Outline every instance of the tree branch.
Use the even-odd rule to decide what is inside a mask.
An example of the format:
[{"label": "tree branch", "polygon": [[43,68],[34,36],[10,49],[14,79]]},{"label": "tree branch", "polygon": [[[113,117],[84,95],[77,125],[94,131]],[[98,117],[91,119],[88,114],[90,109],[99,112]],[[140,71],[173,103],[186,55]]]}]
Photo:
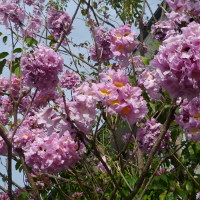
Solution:
[{"label": "tree branch", "polygon": [[177,107],[177,105],[173,105],[175,104],[175,100],[174,100],[169,112],[169,113],[165,122],[163,126],[162,132],[161,133],[155,143],[150,152],[146,163],[140,177],[139,178],[136,183],[134,188],[132,192],[127,198],[126,200],[132,200],[135,196],[142,185],[145,178],[146,174],[148,171],[153,159],[154,155],[156,152],[159,146],[165,135],[166,134],[171,122],[173,119],[174,114]]}]

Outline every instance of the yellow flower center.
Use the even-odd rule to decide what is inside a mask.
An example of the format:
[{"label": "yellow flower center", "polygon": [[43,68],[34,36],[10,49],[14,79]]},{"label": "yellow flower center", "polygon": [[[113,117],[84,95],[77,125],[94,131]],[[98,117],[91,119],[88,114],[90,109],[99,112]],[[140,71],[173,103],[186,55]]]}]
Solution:
[{"label": "yellow flower center", "polygon": [[114,84],[116,87],[123,88],[124,86],[125,85],[121,82],[118,81],[114,82]]},{"label": "yellow flower center", "polygon": [[121,115],[126,115],[130,114],[131,110],[129,106],[127,106],[123,108],[121,112],[123,114]]},{"label": "yellow flower center", "polygon": [[111,100],[108,102],[112,105],[117,105],[121,102],[117,99],[115,100]]},{"label": "yellow flower center", "polygon": [[196,113],[198,114],[194,114],[193,117],[199,119],[200,119],[200,113]]},{"label": "yellow flower center", "polygon": [[28,134],[24,133],[26,134],[23,134],[23,138],[27,139],[28,138]]},{"label": "yellow flower center", "polygon": [[195,134],[199,132],[200,130],[199,128],[194,128],[190,129],[190,132],[193,134]]},{"label": "yellow flower center", "polygon": [[103,96],[104,95],[108,96],[111,92],[109,92],[106,88],[102,88],[101,90],[100,88],[100,92]]},{"label": "yellow flower center", "polygon": [[117,38],[121,39],[123,37],[128,37],[130,34],[130,32],[127,32],[123,34],[123,35],[119,33],[117,33],[115,34]]},{"label": "yellow flower center", "polygon": [[123,45],[119,45],[117,48],[117,51],[121,51],[120,52],[124,49]]},{"label": "yellow flower center", "polygon": [[117,38],[121,39],[121,38],[124,36],[119,33],[117,33],[115,34]]}]

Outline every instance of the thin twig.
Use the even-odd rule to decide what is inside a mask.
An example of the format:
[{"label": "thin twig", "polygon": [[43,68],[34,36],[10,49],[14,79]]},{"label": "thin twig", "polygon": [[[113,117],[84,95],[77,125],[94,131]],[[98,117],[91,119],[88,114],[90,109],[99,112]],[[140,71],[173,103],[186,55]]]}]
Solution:
[{"label": "thin twig", "polygon": [[69,31],[73,23],[79,9],[81,4],[81,0],[80,0],[78,4],[74,14],[68,27],[66,31],[65,29],[65,33],[64,32],[62,35],[58,44],[57,43],[57,48],[56,46],[55,51],[59,51],[58,50],[62,43],[65,38],[65,34],[66,33]]},{"label": "thin twig", "polygon": [[[17,182],[12,181],[12,184],[21,190],[21,191],[26,192],[26,189],[23,188],[16,183]],[[0,172],[0,175],[3,179],[8,180],[8,177]]]},{"label": "thin twig", "polygon": [[166,134],[171,122],[173,119],[174,114],[177,107],[178,106],[173,104],[175,104],[175,100],[174,100],[169,112],[166,120],[163,126],[162,132],[161,133],[156,141],[149,154],[149,156],[146,163],[144,167],[141,175],[137,181],[133,190],[129,196],[128,196],[126,200],[132,200],[135,196],[143,183],[145,176],[147,172],[148,171],[153,159],[154,155],[159,147],[161,142],[165,135]]}]

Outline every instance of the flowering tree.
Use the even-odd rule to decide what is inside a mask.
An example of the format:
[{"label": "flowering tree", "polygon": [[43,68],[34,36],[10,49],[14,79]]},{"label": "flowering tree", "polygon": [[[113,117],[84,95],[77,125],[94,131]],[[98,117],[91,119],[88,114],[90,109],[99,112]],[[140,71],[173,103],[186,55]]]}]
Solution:
[{"label": "flowering tree", "polygon": [[[72,16],[67,13],[65,9],[69,2],[57,2],[41,0],[1,0],[0,5],[0,23],[7,31],[1,35],[3,43],[11,42],[10,51],[0,50],[0,72],[5,71],[0,79],[0,155],[7,158],[7,174],[0,173],[6,187],[0,186],[0,199],[32,199],[36,200],[45,199],[124,199],[128,200],[135,199],[200,199],[200,174],[199,169],[200,157],[200,26],[200,2],[196,0],[166,0],[160,7],[162,12],[161,17],[166,16],[164,21],[157,21],[154,15],[151,33],[158,47],[154,57],[144,57],[154,50],[144,42],[145,22],[145,6],[153,13],[148,2],[139,0],[132,3],[126,0],[118,1],[75,1],[76,7]],[[73,24],[80,10],[93,41],[90,45],[86,42],[78,44],[73,39],[73,29],[78,29]],[[18,171],[23,171],[25,177],[24,186],[19,185],[13,181],[13,164]],[[115,25],[108,13],[112,6],[124,25]],[[140,33],[140,37],[131,29],[138,29]],[[131,28],[131,23],[136,26]]]}]

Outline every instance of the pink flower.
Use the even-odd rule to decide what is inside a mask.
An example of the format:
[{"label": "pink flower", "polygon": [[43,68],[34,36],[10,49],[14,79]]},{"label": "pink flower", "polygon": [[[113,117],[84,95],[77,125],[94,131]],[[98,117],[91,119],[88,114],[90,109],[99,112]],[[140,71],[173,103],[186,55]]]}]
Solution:
[{"label": "pink flower", "polygon": [[0,2],[0,23],[6,26],[7,27],[9,27],[9,21],[13,22],[15,26],[16,29],[18,30],[19,27],[22,26],[26,17],[26,15],[25,10],[18,5],[18,4],[10,2],[3,0],[4,1]]},{"label": "pink flower", "polygon": [[43,137],[36,137],[35,141],[26,146],[24,155],[25,155],[26,162],[29,166],[33,168],[33,170],[37,172],[38,171],[52,173],[57,173],[64,170],[68,169],[69,167],[73,167],[80,158],[80,157],[84,152],[84,148],[82,144],[81,143],[78,150],[78,144],[71,138],[70,134],[66,132],[60,137],[58,134],[54,133],[52,135]]},{"label": "pink flower", "polygon": [[[65,11],[58,10],[54,7],[53,6],[48,10],[47,17],[47,24],[49,30],[50,28],[51,35],[57,40],[61,40],[59,39],[63,36],[61,35],[69,35],[72,29],[72,26],[69,28],[71,21],[71,19]],[[66,41],[65,42],[66,44]]]},{"label": "pink flower", "polygon": [[36,108],[39,108],[47,106],[47,105],[51,100],[53,101],[58,98],[59,95],[58,94],[54,89],[49,90],[51,89],[47,90],[44,90],[38,91],[35,97],[33,104]]},{"label": "pink flower", "polygon": [[90,54],[92,60],[97,61],[99,60],[104,62],[112,58],[113,56],[112,51],[110,49],[110,43],[111,41],[110,32],[105,30],[104,27],[100,26],[94,29],[94,37],[96,44],[96,46],[94,45],[91,46],[89,50]]},{"label": "pink flower", "polygon": [[[99,170],[100,169],[102,173],[107,173],[107,171],[102,162],[99,162],[98,165]],[[106,164],[109,170],[112,168],[108,165],[106,158],[106,156],[102,156],[102,159]]]},{"label": "pink flower", "polygon": [[39,15],[38,16],[31,18],[27,25],[24,29],[23,32],[24,36],[28,38],[28,37],[32,37],[34,38],[36,37],[36,33],[39,32],[43,24],[41,19]]},{"label": "pink flower", "polygon": [[0,155],[6,156],[7,154],[7,146],[5,142],[1,136],[0,137]]},{"label": "pink flower", "polygon": [[23,79],[25,83],[27,86],[36,88],[39,90],[43,90],[55,88],[58,82],[59,82],[58,77],[58,73],[62,72],[63,66],[63,60],[60,55],[59,55],[53,50],[42,45],[38,45],[39,48],[37,49],[32,53],[28,53],[23,55],[21,59],[22,71]]},{"label": "pink flower", "polygon": [[152,33],[154,38],[161,42],[166,39],[172,35],[175,35],[179,33],[178,28],[179,30],[179,27],[177,23],[176,23],[172,20],[168,20],[164,21],[160,21],[156,22],[153,26],[152,24],[151,30],[151,34]]},{"label": "pink flower", "polygon": [[130,53],[132,53],[137,47],[139,43],[136,40],[136,32],[132,31],[131,30],[131,25],[127,24],[128,25],[124,25],[120,26],[117,28],[110,31],[111,37],[111,42],[110,49],[112,52],[115,58],[121,60],[127,60],[127,58],[129,58]]},{"label": "pink flower", "polygon": [[[147,120],[147,121],[142,127],[138,129],[137,134],[137,141],[138,139],[140,149],[145,153],[149,153],[150,152],[158,137],[161,133],[162,128],[162,124],[156,122],[156,120],[152,118],[151,120]],[[167,132],[159,147],[159,151],[160,150],[166,149],[167,145],[167,144],[170,140],[170,133],[168,130]]]},{"label": "pink flower", "polygon": [[200,39],[200,24],[193,22],[186,27],[182,29],[183,34],[179,35],[170,37],[164,41],[162,46],[159,47],[159,52],[154,58],[154,59],[150,64],[155,67],[160,72],[161,84],[162,88],[167,90],[171,95],[173,97],[178,97],[187,98],[191,99],[199,95],[200,91],[200,68],[199,66],[200,58],[198,55],[200,54],[200,50],[199,46],[200,42],[199,37]]},{"label": "pink flower", "polygon": [[8,115],[2,107],[0,107],[0,121],[3,125],[7,125],[9,121],[9,119]]},{"label": "pink flower", "polygon": [[197,98],[197,97],[188,102],[186,99],[180,107],[179,111],[179,115],[176,116],[176,121],[186,133],[186,135],[187,139],[200,142],[200,98]]},{"label": "pink flower", "polygon": [[61,87],[66,88],[69,90],[73,89],[76,86],[80,83],[80,79],[79,75],[72,71],[71,72],[67,70],[64,72],[63,72],[60,79]]},{"label": "pink flower", "polygon": [[97,91],[97,95],[99,99],[104,105],[108,106],[108,111],[111,115],[117,113],[131,124],[133,124],[145,116],[147,112],[147,108],[146,103],[142,96],[141,97],[142,90],[138,87],[132,87],[129,82],[128,76],[126,74],[124,70],[117,70],[117,71],[110,69],[108,72],[108,74],[102,73],[100,75],[103,81],[104,82],[96,84],[96,87],[94,87]]},{"label": "pink flower", "polygon": [[138,85],[145,88],[149,97],[153,99],[157,99],[160,98],[161,94],[159,92],[160,88],[159,75],[156,71],[157,70],[151,70],[148,68],[146,68],[139,76]]}]

